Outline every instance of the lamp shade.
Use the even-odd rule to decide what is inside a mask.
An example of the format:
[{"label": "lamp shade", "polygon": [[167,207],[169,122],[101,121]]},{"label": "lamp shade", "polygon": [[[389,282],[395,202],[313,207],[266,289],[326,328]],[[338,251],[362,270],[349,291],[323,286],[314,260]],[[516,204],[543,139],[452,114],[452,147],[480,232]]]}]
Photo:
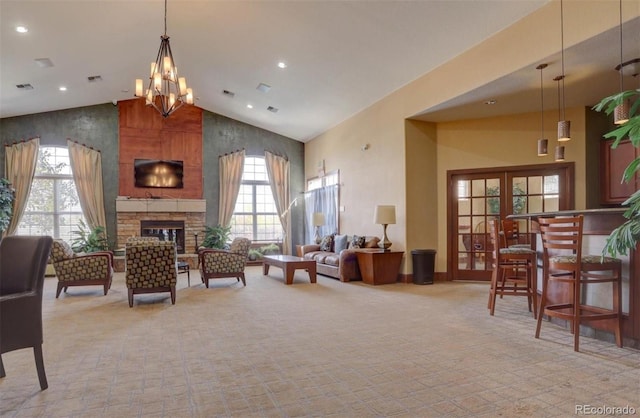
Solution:
[{"label": "lamp shade", "polygon": [[375,209],[374,216],[374,223],[379,224],[385,225],[390,224],[396,224],[396,214],[394,205],[377,205]]},{"label": "lamp shade", "polygon": [[312,220],[313,226],[321,226],[325,224],[325,218],[323,213],[318,212],[314,212],[312,216]]}]

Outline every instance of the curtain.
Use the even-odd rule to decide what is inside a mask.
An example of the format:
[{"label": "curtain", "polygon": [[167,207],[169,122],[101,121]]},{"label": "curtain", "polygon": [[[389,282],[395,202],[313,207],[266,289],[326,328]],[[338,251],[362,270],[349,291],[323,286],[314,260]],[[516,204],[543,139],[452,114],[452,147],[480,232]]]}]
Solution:
[{"label": "curtain", "polygon": [[265,161],[271,189],[274,199],[277,211],[284,233],[282,248],[285,255],[291,255],[290,243],[291,227],[289,205],[289,161],[285,158],[273,154],[265,150]]},{"label": "curtain", "polygon": [[36,169],[39,146],[39,138],[34,138],[28,141],[15,144],[5,148],[5,176],[15,190],[15,199],[13,205],[13,212],[11,220],[5,234],[6,236],[13,235],[16,231],[25,209],[27,200],[29,196],[34,175]]},{"label": "curtain", "polygon": [[220,189],[219,212],[219,225],[224,226],[228,226],[231,221],[240,187],[242,178],[245,155],[245,150],[240,150],[227,155],[219,156],[219,173]]},{"label": "curtain", "polygon": [[314,242],[315,228],[312,223],[313,212],[320,212],[324,214],[325,221],[325,225],[320,227],[319,232],[321,237],[338,232],[338,199],[339,185],[335,185],[327,186],[305,192],[305,242],[310,243]]},{"label": "curtain", "polygon": [[95,228],[101,226],[106,228],[106,218],[105,214],[101,160],[101,156],[100,152],[67,139],[71,167],[74,180],[83,214],[90,228]]}]

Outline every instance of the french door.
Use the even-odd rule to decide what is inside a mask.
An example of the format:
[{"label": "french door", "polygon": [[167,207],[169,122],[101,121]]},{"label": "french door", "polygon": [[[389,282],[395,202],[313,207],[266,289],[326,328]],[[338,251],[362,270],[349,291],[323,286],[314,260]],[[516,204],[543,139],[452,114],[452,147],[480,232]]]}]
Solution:
[{"label": "french door", "polygon": [[[492,249],[488,232],[488,223],[494,219],[500,220],[511,214],[537,213],[571,209],[573,205],[573,163],[448,171],[448,240],[449,280],[490,280],[492,268]],[[529,220],[519,218],[520,243],[533,243]]]}]

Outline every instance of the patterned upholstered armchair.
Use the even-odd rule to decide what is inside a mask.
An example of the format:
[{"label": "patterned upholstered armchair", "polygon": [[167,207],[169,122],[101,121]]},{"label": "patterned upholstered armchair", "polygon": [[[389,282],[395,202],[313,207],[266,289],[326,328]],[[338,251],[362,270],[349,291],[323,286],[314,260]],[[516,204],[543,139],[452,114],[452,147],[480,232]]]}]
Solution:
[{"label": "patterned upholstered armchair", "polygon": [[143,243],[149,243],[149,242],[153,243],[158,242],[160,241],[158,237],[154,236],[131,236],[126,239],[126,245],[130,244]]},{"label": "patterned upholstered armchair", "polygon": [[199,252],[199,258],[200,272],[202,280],[208,289],[210,279],[219,278],[236,277],[238,282],[241,280],[246,287],[244,271],[247,262],[249,249],[251,242],[248,238],[235,238],[232,243],[229,250],[211,249],[201,249]]},{"label": "patterned upholstered armchair", "polygon": [[82,253],[75,254],[69,244],[61,239],[54,240],[51,252],[51,258],[58,281],[56,296],[57,299],[63,288],[66,293],[69,286],[103,285],[105,296],[111,286],[113,274],[113,254],[109,251],[103,251],[84,254]]},{"label": "patterned upholstered armchair", "polygon": [[171,296],[171,302],[175,305],[177,276],[175,243],[168,241],[148,241],[146,242],[133,242],[126,245],[125,253],[126,265],[126,283],[128,290],[129,307],[133,306],[133,294],[169,292]]}]

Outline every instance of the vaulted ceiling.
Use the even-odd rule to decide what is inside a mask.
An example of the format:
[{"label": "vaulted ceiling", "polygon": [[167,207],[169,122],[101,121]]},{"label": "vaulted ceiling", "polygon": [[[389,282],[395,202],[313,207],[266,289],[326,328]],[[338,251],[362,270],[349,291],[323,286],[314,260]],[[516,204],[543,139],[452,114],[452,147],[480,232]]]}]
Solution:
[{"label": "vaulted ceiling", "polygon": [[[387,95],[483,41],[546,4],[550,0],[367,1],[207,1],[168,0],[167,28],[176,64],[196,96],[196,104],[202,108],[305,142],[334,126]],[[164,27],[164,1],[13,1],[1,0],[0,5],[0,118],[103,103],[133,98],[135,79],[147,76],[150,62],[155,59]],[[525,73],[511,75],[453,100],[425,110],[418,118],[436,121],[466,117],[484,117],[489,110],[476,104],[491,98],[514,101],[513,111],[531,111],[537,109],[537,74],[528,67]],[[610,46],[618,33],[613,31],[576,48],[586,49],[586,54],[567,54],[573,65],[588,64],[594,74],[605,74],[616,83],[611,66],[618,59]],[[638,19],[625,23],[625,31],[640,33]],[[47,57],[54,66],[43,67],[35,60]],[[261,82],[271,87],[266,93],[256,89]],[[14,30],[19,25],[27,27],[29,32],[19,33]],[[16,88],[20,84],[31,84],[32,90]],[[280,61],[288,65],[283,70],[277,66]],[[88,81],[93,76],[100,76],[99,81]],[[631,44],[629,54],[635,54]],[[270,106],[278,112],[266,110]]]}]

